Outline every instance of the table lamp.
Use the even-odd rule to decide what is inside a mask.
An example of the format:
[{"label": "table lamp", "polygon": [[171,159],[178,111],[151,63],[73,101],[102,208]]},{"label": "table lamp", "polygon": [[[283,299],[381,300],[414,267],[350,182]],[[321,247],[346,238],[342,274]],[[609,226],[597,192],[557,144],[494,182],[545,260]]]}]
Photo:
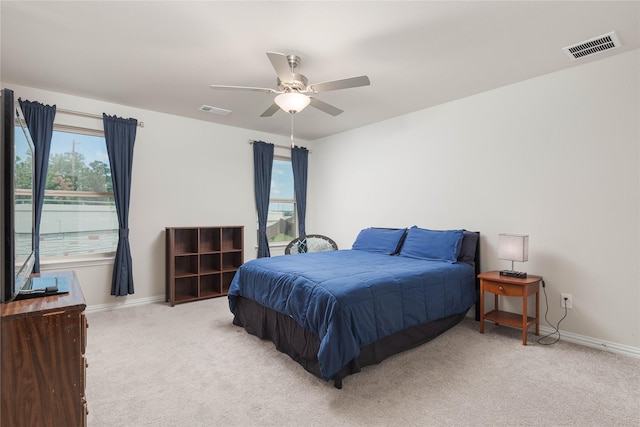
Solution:
[{"label": "table lamp", "polygon": [[511,260],[511,270],[501,270],[499,275],[520,278],[526,278],[527,276],[526,272],[522,272],[514,271],[514,261],[525,262],[528,260],[528,235],[509,234],[505,233],[499,234],[498,249],[498,259]]}]

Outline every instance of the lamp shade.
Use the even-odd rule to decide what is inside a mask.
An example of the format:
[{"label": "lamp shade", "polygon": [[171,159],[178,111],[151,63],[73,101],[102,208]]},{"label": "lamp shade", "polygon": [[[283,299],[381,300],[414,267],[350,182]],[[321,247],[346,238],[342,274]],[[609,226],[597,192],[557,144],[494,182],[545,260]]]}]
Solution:
[{"label": "lamp shade", "polygon": [[309,97],[300,93],[294,92],[289,92],[278,95],[275,99],[275,103],[283,110],[292,114],[302,111],[305,107],[309,105],[310,101]]},{"label": "lamp shade", "polygon": [[508,234],[500,234],[498,244],[498,257],[499,259],[523,262],[528,261],[528,235]]}]

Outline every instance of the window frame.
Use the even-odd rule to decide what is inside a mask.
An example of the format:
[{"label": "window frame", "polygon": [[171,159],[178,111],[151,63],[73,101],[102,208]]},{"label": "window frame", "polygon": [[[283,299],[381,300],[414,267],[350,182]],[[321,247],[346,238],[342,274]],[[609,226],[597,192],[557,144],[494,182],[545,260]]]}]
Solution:
[{"label": "window frame", "polygon": [[[298,238],[298,221],[297,202],[295,196],[295,187],[293,190],[293,199],[276,198],[272,198],[270,191],[269,206],[273,203],[289,203],[293,204],[293,214],[295,222],[294,233],[293,239]],[[291,241],[276,241],[274,242],[269,242],[269,247],[272,248],[286,247]],[[292,160],[290,156],[278,155],[274,155],[274,160],[287,161],[292,168]],[[256,223],[257,221],[257,212],[256,214]]]},{"label": "window frame", "polygon": [[[40,262],[42,271],[91,266],[108,265],[113,263],[117,248],[114,246],[113,251],[107,252],[77,254],[66,256],[59,256],[41,257]],[[56,123],[54,121],[53,131],[105,138],[104,130],[83,127]],[[68,195],[79,196],[89,198],[104,198],[109,196],[115,200],[115,196],[113,192],[98,192],[78,191],[56,190],[49,190],[45,189],[44,197],[51,196],[56,197]],[[106,149],[106,140],[105,142],[105,151]]]}]

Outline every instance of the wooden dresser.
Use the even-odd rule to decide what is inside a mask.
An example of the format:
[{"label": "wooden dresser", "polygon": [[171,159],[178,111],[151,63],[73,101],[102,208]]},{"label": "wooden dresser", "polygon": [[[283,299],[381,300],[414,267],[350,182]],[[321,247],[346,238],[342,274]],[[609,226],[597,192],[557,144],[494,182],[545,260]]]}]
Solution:
[{"label": "wooden dresser", "polygon": [[85,351],[87,339],[87,324],[84,312],[86,304],[75,273],[56,271],[42,276],[64,276],[69,280],[70,292],[66,294],[22,300],[0,305],[1,321],[0,367],[1,395],[0,425],[4,427],[23,426],[86,426],[88,413],[85,392],[86,366]]}]

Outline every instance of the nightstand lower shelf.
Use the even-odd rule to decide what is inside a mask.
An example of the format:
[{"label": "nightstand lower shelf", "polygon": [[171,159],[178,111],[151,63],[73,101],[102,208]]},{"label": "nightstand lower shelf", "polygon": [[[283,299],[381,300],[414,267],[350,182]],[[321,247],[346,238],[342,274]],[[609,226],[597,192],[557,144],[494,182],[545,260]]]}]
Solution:
[{"label": "nightstand lower shelf", "polygon": [[[522,315],[504,311],[500,310],[493,310],[484,314],[484,319],[493,322],[497,324],[502,325],[517,327],[521,328],[523,325],[523,317]],[[527,328],[532,325],[536,324],[536,318],[532,317],[527,317],[526,326]]]}]

